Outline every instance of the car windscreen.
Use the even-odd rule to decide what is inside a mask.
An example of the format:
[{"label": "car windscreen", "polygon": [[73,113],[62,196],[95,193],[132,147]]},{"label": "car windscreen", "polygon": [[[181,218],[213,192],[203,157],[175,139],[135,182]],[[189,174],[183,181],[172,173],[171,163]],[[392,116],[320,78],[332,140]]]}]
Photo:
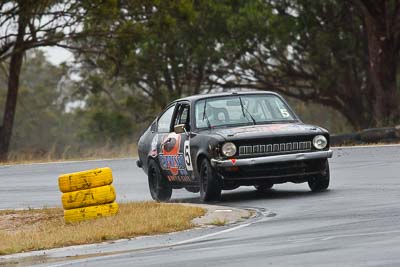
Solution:
[{"label": "car windscreen", "polygon": [[271,94],[255,94],[253,95],[237,95],[208,98],[197,101],[195,105],[195,122],[196,128],[218,127],[239,125],[254,124],[263,124],[277,122],[287,122],[297,120],[288,107],[278,96]]}]

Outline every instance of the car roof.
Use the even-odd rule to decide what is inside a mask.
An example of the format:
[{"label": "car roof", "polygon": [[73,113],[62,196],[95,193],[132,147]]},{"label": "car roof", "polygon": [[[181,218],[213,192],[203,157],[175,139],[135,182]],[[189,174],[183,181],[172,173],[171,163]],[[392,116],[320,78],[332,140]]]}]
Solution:
[{"label": "car roof", "polygon": [[278,95],[277,93],[270,91],[264,91],[256,90],[258,91],[232,92],[215,93],[209,94],[201,94],[193,95],[186,97],[178,99],[172,102],[184,101],[188,101],[193,102],[200,99],[210,98],[217,97],[225,96],[238,95],[245,95],[264,94],[271,94]]}]

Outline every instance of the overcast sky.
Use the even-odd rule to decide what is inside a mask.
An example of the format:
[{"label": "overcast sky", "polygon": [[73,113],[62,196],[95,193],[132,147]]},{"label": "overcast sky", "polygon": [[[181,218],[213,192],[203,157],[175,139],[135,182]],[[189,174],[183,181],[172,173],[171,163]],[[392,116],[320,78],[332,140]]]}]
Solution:
[{"label": "overcast sky", "polygon": [[67,50],[63,48],[57,47],[45,47],[40,49],[46,52],[47,58],[52,64],[57,65],[65,61],[67,61],[69,62],[73,60],[73,56],[72,53]]}]

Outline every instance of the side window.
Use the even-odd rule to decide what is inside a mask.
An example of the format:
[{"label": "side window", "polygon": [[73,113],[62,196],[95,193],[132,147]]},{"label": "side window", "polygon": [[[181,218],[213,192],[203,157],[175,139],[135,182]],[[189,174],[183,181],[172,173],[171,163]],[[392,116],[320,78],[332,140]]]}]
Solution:
[{"label": "side window", "polygon": [[189,107],[187,106],[185,106],[181,114],[180,119],[180,124],[188,124],[189,120],[188,122],[189,116]]},{"label": "side window", "polygon": [[170,127],[175,105],[174,105],[170,107],[161,115],[161,116],[158,121],[157,127],[157,131],[160,132],[166,133],[170,132]]},{"label": "side window", "polygon": [[190,118],[189,105],[185,104],[184,105],[180,105],[174,121],[174,126],[180,124],[186,124],[187,128],[187,130],[189,130]]}]

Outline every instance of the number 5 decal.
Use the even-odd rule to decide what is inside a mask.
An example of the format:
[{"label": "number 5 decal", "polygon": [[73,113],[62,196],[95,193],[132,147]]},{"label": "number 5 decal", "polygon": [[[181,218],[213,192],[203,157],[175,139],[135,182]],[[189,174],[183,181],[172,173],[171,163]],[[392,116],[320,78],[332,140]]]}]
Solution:
[{"label": "number 5 decal", "polygon": [[187,139],[184,143],[184,155],[185,163],[187,171],[193,171],[192,160],[191,161],[190,148],[190,141],[188,140]]}]

